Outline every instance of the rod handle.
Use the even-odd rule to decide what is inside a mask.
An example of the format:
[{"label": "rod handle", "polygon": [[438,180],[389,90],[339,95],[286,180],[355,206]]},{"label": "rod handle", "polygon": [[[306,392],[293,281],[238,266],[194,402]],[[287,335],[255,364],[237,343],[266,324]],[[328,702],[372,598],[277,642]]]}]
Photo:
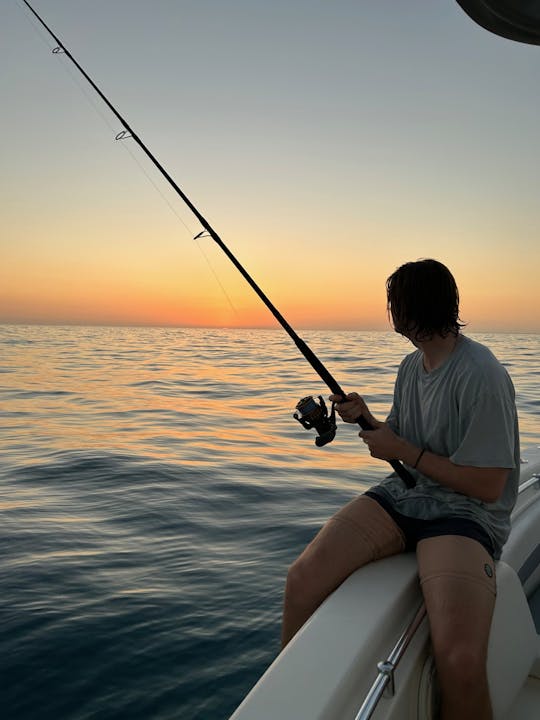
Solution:
[{"label": "rod handle", "polygon": [[[404,482],[409,489],[415,487],[416,483],[412,475],[398,460],[390,460],[389,463],[397,474]],[[354,421],[364,430],[374,430],[373,426],[361,415]]]}]

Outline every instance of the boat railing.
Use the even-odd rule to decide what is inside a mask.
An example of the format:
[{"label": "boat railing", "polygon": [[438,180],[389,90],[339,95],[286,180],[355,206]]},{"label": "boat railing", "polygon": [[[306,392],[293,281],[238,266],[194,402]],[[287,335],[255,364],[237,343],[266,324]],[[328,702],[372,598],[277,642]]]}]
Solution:
[{"label": "boat railing", "polygon": [[380,699],[384,696],[391,697],[394,695],[394,673],[405,651],[415,634],[426,614],[426,609],[424,603],[422,603],[411,622],[400,637],[386,660],[382,661],[377,664],[378,674],[354,720],[369,720],[376,708]]},{"label": "boat railing", "polygon": [[540,488],[540,473],[534,473],[531,478],[520,485],[518,489],[518,494],[520,494],[526,490],[530,487],[536,485],[539,490]]}]

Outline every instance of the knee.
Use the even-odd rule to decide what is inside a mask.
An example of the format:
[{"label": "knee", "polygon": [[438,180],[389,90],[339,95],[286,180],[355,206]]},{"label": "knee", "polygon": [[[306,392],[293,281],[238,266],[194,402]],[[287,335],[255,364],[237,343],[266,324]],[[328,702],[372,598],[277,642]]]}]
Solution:
[{"label": "knee", "polygon": [[314,566],[314,562],[301,556],[289,568],[286,581],[285,592],[285,597],[287,602],[296,606],[311,605],[313,594],[316,594],[316,587],[315,580],[317,576],[317,572]]},{"label": "knee", "polygon": [[472,690],[485,680],[486,674],[486,654],[473,646],[463,643],[458,644],[450,642],[443,648],[438,648],[436,655],[436,662],[440,678],[443,683],[448,682],[466,692]]}]

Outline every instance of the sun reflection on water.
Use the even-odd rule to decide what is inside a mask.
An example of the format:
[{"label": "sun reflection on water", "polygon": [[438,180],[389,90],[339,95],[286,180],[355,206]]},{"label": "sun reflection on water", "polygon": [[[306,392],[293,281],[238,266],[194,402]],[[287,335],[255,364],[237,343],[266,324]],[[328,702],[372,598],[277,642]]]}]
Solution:
[{"label": "sun reflection on water", "polygon": [[[290,466],[326,474],[316,482],[332,482],[332,474],[351,473],[358,476],[381,477],[387,466],[370,458],[357,436],[358,427],[339,425],[336,442],[322,450],[313,447],[314,434],[308,434],[291,418],[297,399],[309,393],[326,397],[329,393],[281,331],[124,328],[21,327],[1,326],[0,339],[6,350],[1,367],[5,454],[15,462],[29,462],[58,451],[102,450],[131,454],[176,463],[209,468],[219,463],[258,465],[286,470]],[[399,361],[411,348],[393,333],[309,332],[307,339],[345,389],[362,392],[376,416],[384,418],[390,407],[394,380]],[[534,391],[539,342],[538,335],[480,335],[508,367],[516,384],[523,446],[537,442],[536,411],[539,405]]]}]

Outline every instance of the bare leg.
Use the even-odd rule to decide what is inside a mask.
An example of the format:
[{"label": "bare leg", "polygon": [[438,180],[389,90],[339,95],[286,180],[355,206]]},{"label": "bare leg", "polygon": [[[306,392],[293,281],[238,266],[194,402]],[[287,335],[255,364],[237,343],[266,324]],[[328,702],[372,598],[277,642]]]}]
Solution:
[{"label": "bare leg", "polygon": [[472,539],[460,536],[448,535],[421,540],[418,544],[417,551],[419,572],[430,625],[433,648],[441,692],[441,720],[493,720],[486,669],[488,641],[495,602],[496,584],[493,560],[481,544]]},{"label": "bare leg", "polygon": [[291,567],[288,574],[285,592],[282,634],[282,647],[286,645],[324,600],[350,575],[357,569],[371,561],[402,552],[405,546],[402,532],[390,517],[375,500],[366,496],[360,496],[351,502],[330,519]]}]

